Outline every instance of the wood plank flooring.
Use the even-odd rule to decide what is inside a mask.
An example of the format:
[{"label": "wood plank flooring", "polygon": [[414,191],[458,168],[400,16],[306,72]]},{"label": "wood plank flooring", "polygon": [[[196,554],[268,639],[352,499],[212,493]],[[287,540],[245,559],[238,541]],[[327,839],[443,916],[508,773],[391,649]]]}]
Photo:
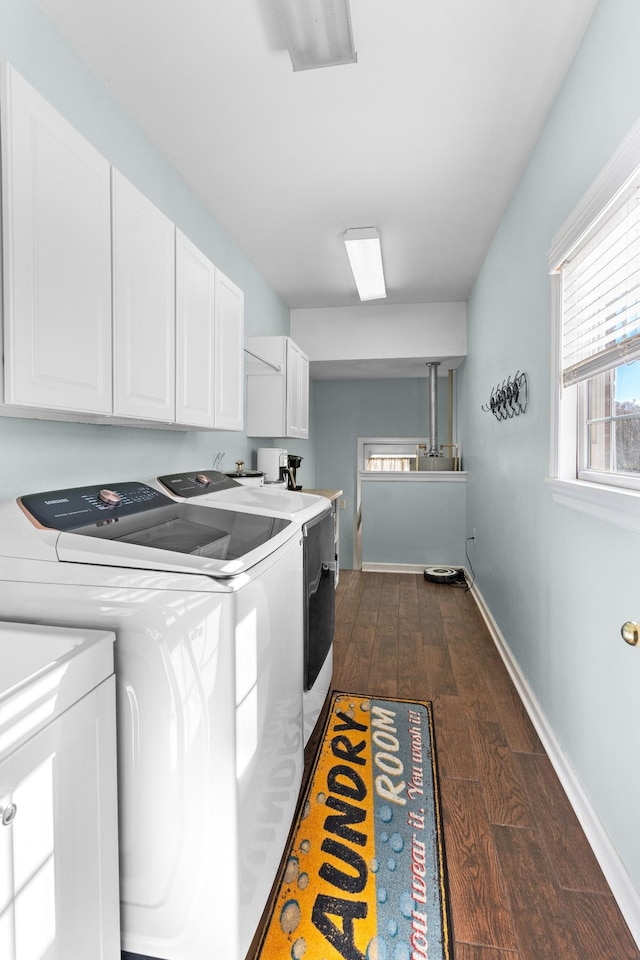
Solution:
[{"label": "wood plank flooring", "polygon": [[[338,584],[333,688],[382,696],[395,696],[433,701],[440,777],[454,944],[454,960],[640,960],[640,955],[471,595],[464,587],[427,583],[421,576],[344,571]],[[307,750],[310,757],[315,746],[313,736]]]}]

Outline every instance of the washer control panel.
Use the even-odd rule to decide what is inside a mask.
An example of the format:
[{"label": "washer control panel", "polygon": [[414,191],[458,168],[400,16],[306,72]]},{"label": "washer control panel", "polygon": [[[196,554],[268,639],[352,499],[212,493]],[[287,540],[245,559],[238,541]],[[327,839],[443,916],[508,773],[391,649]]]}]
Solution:
[{"label": "washer control panel", "polygon": [[174,503],[166,495],[144,484],[133,481],[101,486],[79,487],[21,496],[19,502],[27,513],[39,524],[45,527],[62,531],[67,531],[94,524],[106,523],[118,517],[130,516]]},{"label": "washer control panel", "polygon": [[159,477],[158,481],[174,495],[183,498],[190,498],[218,492],[243,485],[216,470],[204,470],[181,474],[175,474]]}]

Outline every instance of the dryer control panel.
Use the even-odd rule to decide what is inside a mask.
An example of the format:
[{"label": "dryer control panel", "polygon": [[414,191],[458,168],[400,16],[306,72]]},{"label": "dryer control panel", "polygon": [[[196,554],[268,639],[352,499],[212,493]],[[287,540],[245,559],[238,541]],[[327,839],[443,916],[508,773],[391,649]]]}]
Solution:
[{"label": "dryer control panel", "polygon": [[79,487],[22,496],[18,500],[24,510],[39,524],[45,527],[62,531],[67,531],[94,524],[98,525],[109,522],[117,517],[131,516],[173,503],[167,496],[145,484],[131,481],[100,486]]},{"label": "dryer control panel", "polygon": [[241,484],[218,471],[210,469],[182,474],[175,474],[158,477],[158,481],[162,484],[174,495],[186,499],[219,492],[224,490],[243,486]]}]

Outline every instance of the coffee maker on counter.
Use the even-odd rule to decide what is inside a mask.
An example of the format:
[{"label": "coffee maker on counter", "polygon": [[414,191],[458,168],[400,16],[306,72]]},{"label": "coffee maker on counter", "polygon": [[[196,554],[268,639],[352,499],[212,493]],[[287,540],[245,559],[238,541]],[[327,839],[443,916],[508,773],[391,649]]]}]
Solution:
[{"label": "coffee maker on counter", "polygon": [[280,469],[280,478],[287,480],[287,489],[292,490],[301,490],[302,488],[296,481],[296,470],[300,467],[303,457],[291,454],[287,454],[287,467],[281,466]]}]

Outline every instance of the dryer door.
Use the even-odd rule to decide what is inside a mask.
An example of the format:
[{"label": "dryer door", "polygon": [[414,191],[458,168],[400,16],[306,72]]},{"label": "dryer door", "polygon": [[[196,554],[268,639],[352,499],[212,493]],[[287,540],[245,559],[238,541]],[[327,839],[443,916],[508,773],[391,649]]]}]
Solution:
[{"label": "dryer door", "polygon": [[336,566],[334,542],[334,524],[331,508],[304,526],[304,587],[305,591],[304,650],[304,691],[311,689],[324,663],[333,641],[335,625],[335,578]]}]

